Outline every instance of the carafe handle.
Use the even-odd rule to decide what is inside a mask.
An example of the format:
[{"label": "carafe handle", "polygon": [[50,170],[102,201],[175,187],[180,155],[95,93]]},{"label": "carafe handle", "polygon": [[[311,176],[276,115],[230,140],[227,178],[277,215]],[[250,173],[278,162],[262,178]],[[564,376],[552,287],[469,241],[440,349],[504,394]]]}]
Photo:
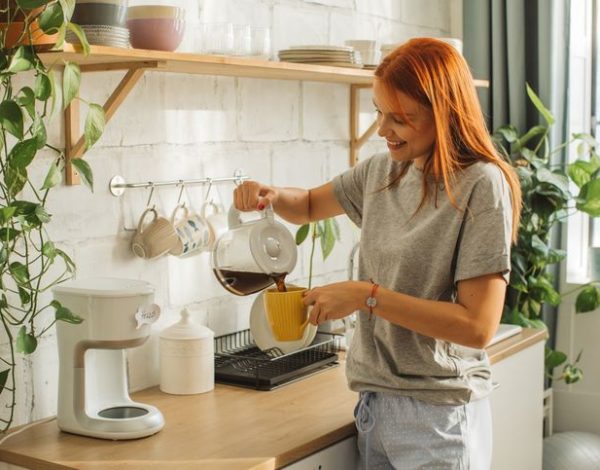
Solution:
[{"label": "carafe handle", "polygon": [[[233,229],[243,224],[241,217],[242,212],[240,211],[232,204],[228,212],[228,225],[229,229]],[[267,218],[270,222],[274,221],[274,212],[270,203],[265,209],[261,211],[261,219]]]}]

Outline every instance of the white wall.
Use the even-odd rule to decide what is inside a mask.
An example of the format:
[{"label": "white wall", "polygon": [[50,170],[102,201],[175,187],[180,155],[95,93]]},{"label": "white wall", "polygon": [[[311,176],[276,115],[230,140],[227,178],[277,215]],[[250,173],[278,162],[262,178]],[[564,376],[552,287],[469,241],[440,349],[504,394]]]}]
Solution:
[{"label": "white wall", "polygon": [[[53,219],[48,229],[53,240],[73,257],[78,267],[77,277],[112,276],[145,279],[156,287],[156,300],[165,314],[148,344],[129,353],[130,387],[138,389],[158,384],[158,352],[156,331],[175,321],[180,308],[188,307],[196,320],[212,328],[217,335],[247,328],[249,309],[254,297],[240,298],[227,294],[212,277],[207,254],[184,260],[168,257],[148,262],[135,257],[129,249],[132,232],[124,230],[134,226],[146,203],[147,190],[129,190],[122,198],[114,198],[107,190],[109,179],[117,173],[132,181],[229,176],[238,166],[253,178],[268,183],[306,187],[322,184],[348,167],[348,86],[342,85],[147,73],[108,125],[104,136],[85,157],[93,168],[96,183],[93,195],[83,186],[56,188],[48,203]],[[196,0],[187,0],[188,18],[198,22],[224,20],[272,27],[274,50],[293,44],[321,43],[338,44],[349,38],[376,38],[385,43],[401,41],[413,35],[449,36],[457,8],[445,0],[204,0],[198,9]],[[19,359],[19,391],[15,424],[42,418],[56,413],[57,381],[57,357],[54,330],[49,331],[32,357]],[[317,285],[346,278],[346,256],[358,236],[346,217],[340,218],[343,241],[324,264],[317,255]],[[121,78],[122,73],[84,74],[81,96],[102,103]],[[177,189],[158,190],[155,199],[161,211],[170,212],[176,203]],[[308,250],[301,246],[298,265],[290,277],[300,283],[306,282]],[[64,147],[60,116],[49,131],[52,143]],[[50,154],[34,163],[32,171],[42,180],[50,161]],[[189,188],[189,198],[196,207],[203,201],[203,188]],[[372,119],[370,98],[365,91],[363,125]],[[363,158],[383,146],[375,137],[363,152]],[[232,187],[224,186],[219,191],[224,204],[230,204]]]}]

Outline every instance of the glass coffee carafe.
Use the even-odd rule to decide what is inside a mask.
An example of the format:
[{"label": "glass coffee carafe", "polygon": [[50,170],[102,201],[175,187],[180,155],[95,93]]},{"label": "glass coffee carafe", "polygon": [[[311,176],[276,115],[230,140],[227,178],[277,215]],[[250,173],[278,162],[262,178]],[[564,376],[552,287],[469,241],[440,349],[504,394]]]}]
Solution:
[{"label": "glass coffee carafe", "polygon": [[297,259],[297,249],[294,238],[284,225],[274,220],[274,212],[270,206],[263,211],[260,219],[242,222],[240,212],[233,205],[228,212],[228,220],[229,230],[219,237],[215,243],[212,253],[212,267],[217,278],[224,288],[236,295],[248,295],[261,291],[276,282],[284,286],[283,279],[295,266]]}]

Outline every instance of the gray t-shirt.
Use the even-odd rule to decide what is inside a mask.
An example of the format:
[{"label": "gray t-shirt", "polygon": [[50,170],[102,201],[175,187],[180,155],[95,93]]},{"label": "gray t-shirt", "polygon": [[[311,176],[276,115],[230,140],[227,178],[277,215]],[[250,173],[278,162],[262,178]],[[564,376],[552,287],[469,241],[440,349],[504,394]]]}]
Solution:
[{"label": "gray t-shirt", "polygon": [[[385,153],[375,155],[335,178],[333,182],[334,194],[351,220],[361,228],[359,280],[372,280],[386,288],[409,295],[430,300],[455,301],[457,281],[498,272],[509,280],[512,213],[509,185],[499,167],[490,163],[478,162],[457,174],[452,193],[460,210],[453,206],[442,186],[430,180],[431,198],[414,214],[422,199],[423,173],[412,165],[397,185],[380,191],[388,182],[390,174],[399,169],[399,165]],[[367,307],[358,314],[356,329],[347,358],[346,372],[350,388],[356,391],[376,391],[397,393],[437,404],[461,404],[484,397],[491,391],[489,362],[485,351],[418,334],[375,315],[369,320]],[[437,208],[434,202],[433,191],[437,191]]]}]

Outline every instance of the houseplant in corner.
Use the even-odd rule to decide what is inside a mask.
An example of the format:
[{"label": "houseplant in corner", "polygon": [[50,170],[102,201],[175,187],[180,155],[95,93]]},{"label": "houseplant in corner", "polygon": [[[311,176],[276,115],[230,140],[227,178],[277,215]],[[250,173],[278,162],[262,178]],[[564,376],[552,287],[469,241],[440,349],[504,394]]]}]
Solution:
[{"label": "houseplant in corner", "polygon": [[[528,96],[542,117],[545,124],[536,125],[520,136],[514,126],[508,125],[495,130],[494,137],[499,149],[518,173],[523,193],[523,207],[517,242],[512,250],[511,261],[512,270],[506,298],[502,321],[527,327],[546,328],[542,315],[544,305],[558,306],[564,298],[555,288],[553,276],[549,268],[566,258],[566,251],[550,247],[550,237],[555,227],[579,210],[593,217],[600,217],[600,158],[596,151],[596,143],[590,135],[576,134],[569,140],[554,147],[550,145],[549,134],[554,123],[554,117],[531,88],[527,86]],[[562,352],[546,347],[545,367],[549,378],[555,368],[562,365],[562,373],[554,379],[562,379],[569,383],[574,383],[582,377],[582,372],[577,366],[580,355],[571,363],[567,362],[567,356]],[[592,283],[577,289],[576,309],[578,313],[593,310],[600,306],[600,290]],[[552,156],[576,145],[579,152],[579,159],[571,164],[552,165]],[[577,194],[570,192],[575,186]]]},{"label": "houseplant in corner", "polygon": [[[48,302],[48,291],[54,285],[70,277],[74,271],[74,264],[67,254],[52,243],[47,237],[46,226],[52,219],[45,206],[51,189],[61,183],[65,152],[47,142],[46,127],[55,111],[60,83],[52,67],[63,66],[62,89],[62,107],[66,107],[78,94],[80,79],[79,67],[73,63],[57,63],[50,67],[41,60],[34,36],[41,29],[45,35],[56,35],[56,48],[61,48],[66,29],[74,31],[81,40],[84,51],[89,51],[89,46],[79,27],[69,22],[75,5],[75,0],[1,0],[0,11],[5,21],[0,27],[0,76],[2,95],[0,102],[0,320],[2,324],[2,338],[8,352],[0,356],[0,399],[5,405],[0,413],[0,432],[4,432],[12,425],[16,403],[16,372],[18,354],[31,354],[36,350],[38,339],[58,321],[77,323],[81,321],[76,315],[55,301]],[[86,143],[88,148],[99,138],[103,130],[104,114],[102,107],[88,102],[88,113],[85,126]],[[50,160],[44,181],[36,181],[29,166],[36,160],[42,162]],[[92,187],[92,173],[88,164],[80,159],[73,162],[85,183]],[[18,21],[24,23],[19,34],[7,43],[8,31],[13,31],[11,24]]]}]

